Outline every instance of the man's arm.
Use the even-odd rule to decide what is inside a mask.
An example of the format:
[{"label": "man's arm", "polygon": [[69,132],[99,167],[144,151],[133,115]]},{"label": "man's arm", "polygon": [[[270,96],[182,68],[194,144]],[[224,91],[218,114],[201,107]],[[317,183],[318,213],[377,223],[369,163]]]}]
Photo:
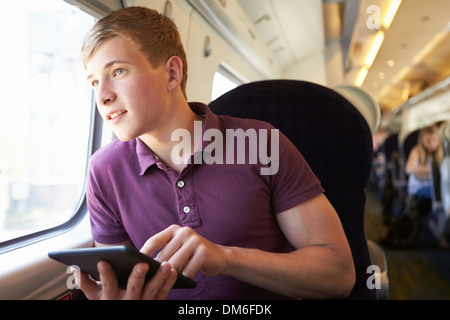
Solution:
[{"label": "man's arm", "polygon": [[277,215],[279,224],[286,237],[297,250],[290,253],[270,253],[259,250],[215,245],[197,234],[191,228],[172,226],[152,237],[142,247],[141,252],[150,255],[162,248],[156,260],[163,261],[168,261],[173,267],[187,276],[193,278],[198,270],[209,276],[214,276],[220,274],[227,274],[248,283],[288,296],[297,298],[308,297],[339,297],[348,295],[353,287],[355,280],[355,271],[350,249],[339,219],[335,211],[324,195],[321,194]]},{"label": "man's arm", "polygon": [[254,250],[231,248],[231,263],[224,272],[242,280],[285,295],[299,298],[304,297],[319,298],[347,296],[353,288],[355,280],[355,273],[352,255],[347,240],[336,212],[324,195],[319,195],[307,201],[277,215],[278,222],[284,234],[289,241],[297,250],[287,254],[268,253]]},{"label": "man's arm", "polygon": [[428,163],[424,165],[420,165],[419,162],[419,150],[417,146],[415,146],[411,150],[405,166],[405,172],[408,174],[413,174],[417,176],[418,177],[424,178],[426,179],[430,177],[430,168]]}]

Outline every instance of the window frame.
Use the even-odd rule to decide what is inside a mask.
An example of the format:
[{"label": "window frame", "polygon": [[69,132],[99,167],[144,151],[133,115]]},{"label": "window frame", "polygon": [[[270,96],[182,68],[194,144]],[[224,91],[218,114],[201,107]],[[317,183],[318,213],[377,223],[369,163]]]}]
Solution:
[{"label": "window frame", "polygon": [[97,109],[94,92],[92,90],[91,95],[91,105],[90,128],[88,144],[86,151],[87,153],[85,167],[85,173],[83,190],[79,200],[70,219],[63,223],[53,227],[30,233],[29,234],[10,239],[0,243],[0,255],[7,252],[42,241],[66,232],[76,227],[84,218],[88,211],[86,199],[86,179],[88,170],[88,166],[91,155],[101,147],[102,142],[103,120]]}]

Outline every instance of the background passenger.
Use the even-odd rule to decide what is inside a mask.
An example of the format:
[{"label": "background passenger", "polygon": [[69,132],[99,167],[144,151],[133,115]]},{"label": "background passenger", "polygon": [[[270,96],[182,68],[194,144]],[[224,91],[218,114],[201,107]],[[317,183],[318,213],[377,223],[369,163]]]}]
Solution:
[{"label": "background passenger", "polygon": [[416,196],[418,201],[426,199],[431,201],[430,165],[430,160],[435,160],[441,165],[444,155],[443,148],[437,126],[429,126],[424,128],[419,132],[417,145],[413,147],[406,162],[405,171],[409,176],[408,179],[408,195]]},{"label": "background passenger", "polygon": [[[405,172],[409,175],[408,180],[408,189],[409,201],[416,205],[419,215],[418,219],[429,215],[432,211],[431,178],[431,174],[430,161],[436,161],[440,166],[444,158],[443,145],[439,134],[438,127],[433,125],[424,128],[419,132],[417,145],[412,148],[405,167]],[[437,242],[438,246],[442,248],[449,248],[444,235],[444,237],[438,237]],[[434,221],[430,215],[429,216],[429,224]],[[433,215],[437,215],[439,212],[433,212]],[[412,207],[410,204],[409,208],[411,211]],[[415,196],[415,199],[410,198]]]},{"label": "background passenger", "polygon": [[433,160],[441,164],[443,160],[443,148],[437,126],[428,126],[419,131],[417,144],[411,150],[405,166],[405,172],[408,176],[407,195],[402,214],[396,219],[391,227],[385,240],[384,241],[386,245],[410,245],[417,241],[420,234],[426,237],[427,233],[424,228],[426,220],[430,219],[432,209],[431,162]]}]

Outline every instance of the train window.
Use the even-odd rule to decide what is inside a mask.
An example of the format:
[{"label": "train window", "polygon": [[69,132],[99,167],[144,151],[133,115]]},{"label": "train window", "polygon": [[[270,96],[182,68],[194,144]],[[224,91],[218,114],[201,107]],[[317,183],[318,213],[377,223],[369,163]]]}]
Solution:
[{"label": "train window", "polygon": [[84,184],[91,117],[91,91],[85,83],[85,76],[80,57],[80,47],[83,36],[94,23],[95,19],[75,7],[60,0],[28,0],[2,2],[2,19],[0,19],[0,39],[2,46],[0,53],[3,75],[0,79],[1,104],[0,131],[0,243],[57,226],[69,220],[82,196]]},{"label": "train window", "polygon": [[218,71],[214,73],[212,92],[211,96],[211,100],[214,100],[225,93],[233,89],[244,82],[242,81],[226,68],[222,66],[220,66]]}]

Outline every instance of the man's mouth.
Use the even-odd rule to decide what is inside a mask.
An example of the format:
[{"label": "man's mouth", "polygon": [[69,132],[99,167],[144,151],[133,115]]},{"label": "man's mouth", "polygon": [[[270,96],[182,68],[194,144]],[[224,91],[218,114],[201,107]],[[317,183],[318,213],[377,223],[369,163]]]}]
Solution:
[{"label": "man's mouth", "polygon": [[121,115],[122,114],[128,112],[125,110],[121,110],[123,111],[118,111],[113,113],[109,115],[106,116],[107,120],[112,120]]}]

